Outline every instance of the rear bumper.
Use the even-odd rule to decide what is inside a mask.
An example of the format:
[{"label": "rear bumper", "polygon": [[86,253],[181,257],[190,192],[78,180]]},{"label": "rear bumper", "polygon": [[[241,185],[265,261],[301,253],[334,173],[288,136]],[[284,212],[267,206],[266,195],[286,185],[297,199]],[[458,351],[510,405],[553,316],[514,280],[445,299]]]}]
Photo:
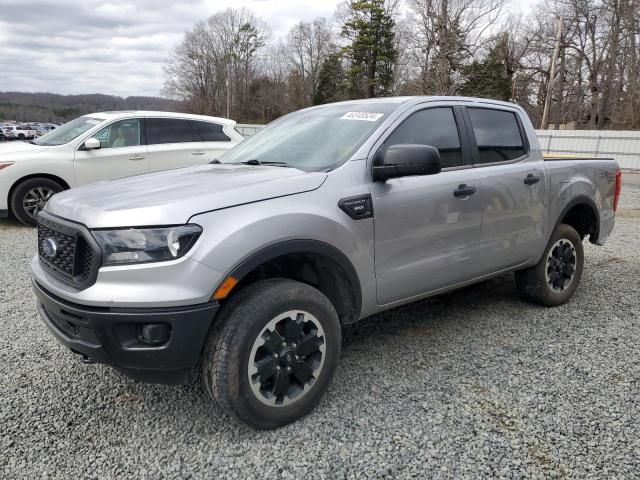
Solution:
[{"label": "rear bumper", "polygon": [[[91,307],[75,304],[58,298],[34,282],[38,311],[43,321],[60,343],[89,361],[111,365],[132,378],[151,383],[183,383],[199,360],[207,334],[219,307],[216,302],[186,307],[125,309],[104,307]],[[142,338],[142,326],[148,324],[162,324],[168,333],[167,339],[157,346],[145,344]]]}]

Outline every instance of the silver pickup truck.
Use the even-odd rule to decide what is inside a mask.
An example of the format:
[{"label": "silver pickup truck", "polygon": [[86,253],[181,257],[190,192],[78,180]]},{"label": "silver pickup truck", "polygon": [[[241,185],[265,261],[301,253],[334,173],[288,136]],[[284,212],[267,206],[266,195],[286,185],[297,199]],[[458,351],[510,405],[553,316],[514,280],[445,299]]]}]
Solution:
[{"label": "silver pickup truck", "polygon": [[211,164],[98,183],[54,195],[38,217],[38,252],[31,264],[39,314],[58,340],[86,361],[110,364],[130,376],[144,381],[174,383],[185,381],[194,367],[200,366],[206,389],[223,410],[258,428],[271,428],[291,422],[311,411],[326,390],[337,366],[341,347],[341,326],[391,308],[512,271],[523,298],[549,307],[567,302],[578,286],[583,270],[583,240],[602,245],[612,230],[622,179],[614,159],[544,159],[531,123],[521,108],[512,104],[472,98],[406,97],[344,102],[306,109],[282,117]]}]

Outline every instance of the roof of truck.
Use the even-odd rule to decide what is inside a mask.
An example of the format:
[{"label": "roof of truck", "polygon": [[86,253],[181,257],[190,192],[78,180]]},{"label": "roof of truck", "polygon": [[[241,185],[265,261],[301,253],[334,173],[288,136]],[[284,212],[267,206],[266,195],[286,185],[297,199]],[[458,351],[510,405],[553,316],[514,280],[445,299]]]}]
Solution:
[{"label": "roof of truck", "polygon": [[347,104],[368,103],[381,103],[414,104],[427,102],[446,101],[466,102],[473,103],[482,104],[501,105],[511,107],[515,107],[520,108],[517,104],[503,101],[484,98],[457,96],[398,96],[394,97],[379,97],[364,99],[351,100],[337,103]]},{"label": "roof of truck", "polygon": [[235,125],[236,121],[227,118],[190,114],[176,112],[158,111],[128,110],[124,110],[120,111],[115,111],[97,112],[85,115],[89,117],[108,120],[112,120],[121,118],[142,117],[155,117],[187,119],[214,122],[227,125]]}]

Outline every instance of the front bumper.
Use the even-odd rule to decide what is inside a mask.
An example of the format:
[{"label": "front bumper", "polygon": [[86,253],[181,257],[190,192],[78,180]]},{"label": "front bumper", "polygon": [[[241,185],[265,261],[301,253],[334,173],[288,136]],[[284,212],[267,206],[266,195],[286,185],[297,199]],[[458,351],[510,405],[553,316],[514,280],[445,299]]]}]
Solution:
[{"label": "front bumper", "polygon": [[[198,363],[210,327],[220,305],[214,302],[186,307],[152,308],[129,308],[91,307],[72,303],[55,296],[34,281],[33,284],[37,299],[37,308],[42,319],[60,343],[89,361],[111,365],[132,378],[151,383],[185,383],[192,368]],[[158,346],[145,344],[141,338],[141,327],[147,324],[162,324],[168,327],[168,339]]]}]

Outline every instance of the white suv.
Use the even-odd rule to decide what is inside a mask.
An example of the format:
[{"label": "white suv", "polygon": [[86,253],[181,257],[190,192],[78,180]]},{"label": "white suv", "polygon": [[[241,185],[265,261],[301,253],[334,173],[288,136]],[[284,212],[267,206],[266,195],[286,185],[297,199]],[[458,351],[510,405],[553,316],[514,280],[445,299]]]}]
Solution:
[{"label": "white suv", "polygon": [[77,118],[31,142],[7,143],[0,145],[0,218],[8,216],[10,211],[19,221],[35,226],[35,217],[50,197],[57,192],[80,185],[161,170],[211,162],[244,138],[234,128],[235,122],[227,119],[204,116],[164,112],[129,111],[95,113]]}]

